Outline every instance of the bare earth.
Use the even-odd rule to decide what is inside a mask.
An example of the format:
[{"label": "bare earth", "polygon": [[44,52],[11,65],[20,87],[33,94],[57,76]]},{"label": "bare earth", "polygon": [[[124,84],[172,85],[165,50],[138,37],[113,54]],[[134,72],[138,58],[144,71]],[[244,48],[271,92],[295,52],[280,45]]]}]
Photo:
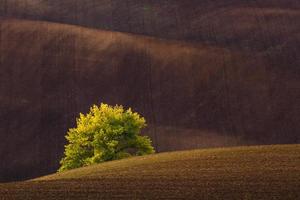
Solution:
[{"label": "bare earth", "polygon": [[281,146],[261,146],[230,148],[209,149],[167,153],[158,154],[144,157],[138,157],[96,165],[69,171],[64,173],[52,175],[25,182],[4,184],[0,185],[0,200],[7,200],[23,200],[81,199],[201,199],[268,199],[284,199],[295,200],[300,198],[300,145],[283,145]]}]

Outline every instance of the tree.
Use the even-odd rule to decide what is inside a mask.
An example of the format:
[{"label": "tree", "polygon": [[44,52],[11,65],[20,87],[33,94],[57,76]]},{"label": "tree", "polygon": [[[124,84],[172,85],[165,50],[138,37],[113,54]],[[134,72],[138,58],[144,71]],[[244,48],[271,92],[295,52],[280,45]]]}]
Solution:
[{"label": "tree", "polygon": [[77,127],[69,130],[66,137],[69,143],[65,147],[64,157],[61,161],[61,166],[58,171],[63,171],[90,165],[97,163],[125,158],[136,155],[136,156],[150,154],[154,153],[154,149],[151,144],[151,140],[146,136],[141,136],[140,133],[142,128],[146,127],[146,122],[144,118],[130,109],[126,110],[121,106],[115,106],[113,107],[106,104],[102,104],[98,106],[95,105],[91,107],[90,112],[85,115],[81,114],[77,121]]}]

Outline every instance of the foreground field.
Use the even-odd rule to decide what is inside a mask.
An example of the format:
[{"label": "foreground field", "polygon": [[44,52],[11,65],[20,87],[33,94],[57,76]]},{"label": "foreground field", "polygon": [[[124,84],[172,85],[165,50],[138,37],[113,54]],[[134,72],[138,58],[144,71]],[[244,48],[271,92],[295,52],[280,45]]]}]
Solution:
[{"label": "foreground field", "polygon": [[29,181],[20,183],[0,184],[0,200],[13,199],[66,199],[294,199],[300,199],[300,145],[283,145],[281,146],[265,146],[213,149],[169,153],[157,154],[152,156],[140,157],[117,161],[74,170],[64,173],[52,175]]}]

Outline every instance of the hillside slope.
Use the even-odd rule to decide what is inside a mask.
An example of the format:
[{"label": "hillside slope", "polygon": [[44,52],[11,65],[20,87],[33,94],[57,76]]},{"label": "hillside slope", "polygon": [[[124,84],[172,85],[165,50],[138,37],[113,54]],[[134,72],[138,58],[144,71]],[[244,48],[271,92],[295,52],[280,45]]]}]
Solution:
[{"label": "hillside slope", "polygon": [[[0,180],[10,180],[36,176],[55,171],[63,151],[64,135],[68,128],[72,127],[79,112],[86,112],[91,104],[103,102],[114,104],[120,104],[131,107],[145,116],[151,126],[145,133],[151,136],[158,152],[207,146],[221,146],[247,144],[249,140],[264,144],[277,143],[299,143],[299,101],[300,94],[299,89],[300,81],[295,74],[288,70],[273,68],[265,57],[206,45],[193,45],[185,43],[89,29],[73,26],[45,22],[14,20],[0,20],[0,132],[1,174]],[[173,142],[175,138],[184,143]]]},{"label": "hillside slope", "polygon": [[216,0],[212,1],[204,0],[171,0],[125,0],[121,1],[117,0],[53,0],[49,1],[45,0],[0,0],[0,16],[18,17],[28,19],[45,20],[69,24],[73,24],[90,27],[155,36],[163,38],[202,42],[245,50],[275,52],[284,54],[287,40],[291,46],[297,37],[299,43],[300,19],[300,2],[297,0],[263,0],[259,1],[239,0]]},{"label": "hillside slope", "polygon": [[0,195],[3,200],[36,199],[146,199],[226,199],[234,200],[237,199],[285,199],[294,200],[299,198],[300,194],[299,188],[300,186],[300,145],[285,145],[283,146],[265,146],[199,150],[182,152],[166,153],[150,156],[133,158],[96,165],[69,171],[64,173],[51,175],[27,182],[20,183],[0,184]]}]

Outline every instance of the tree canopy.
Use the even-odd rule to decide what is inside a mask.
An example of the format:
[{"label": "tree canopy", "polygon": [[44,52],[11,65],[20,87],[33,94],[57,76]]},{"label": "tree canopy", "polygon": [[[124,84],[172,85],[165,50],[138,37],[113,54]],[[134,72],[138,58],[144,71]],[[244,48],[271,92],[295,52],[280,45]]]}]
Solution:
[{"label": "tree canopy", "polygon": [[61,166],[59,171],[63,171],[90,165],[97,163],[125,158],[132,156],[136,156],[150,154],[154,153],[154,148],[152,147],[150,138],[146,136],[141,136],[141,130],[146,127],[146,120],[137,113],[132,111],[130,108],[126,110],[121,106],[110,106],[106,104],[102,104],[99,106],[94,105],[90,108],[90,112],[85,115],[81,113],[77,121],[77,127],[69,130],[66,137],[68,143],[65,147],[64,157],[61,161]]}]

